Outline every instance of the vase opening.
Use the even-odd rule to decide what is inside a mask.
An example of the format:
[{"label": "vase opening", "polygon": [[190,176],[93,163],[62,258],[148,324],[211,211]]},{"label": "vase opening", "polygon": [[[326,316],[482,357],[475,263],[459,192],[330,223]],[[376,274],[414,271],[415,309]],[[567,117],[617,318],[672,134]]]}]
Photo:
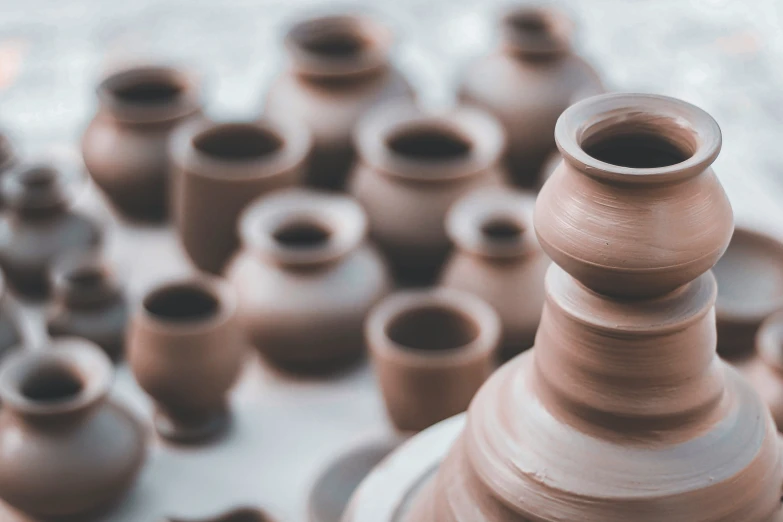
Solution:
[{"label": "vase opening", "polygon": [[183,87],[171,79],[160,77],[145,77],[141,76],[134,78],[128,78],[125,82],[121,82],[113,87],[112,92],[117,99],[127,104],[142,105],[154,105],[167,104],[176,100],[182,93]]},{"label": "vase opening", "polygon": [[418,161],[437,162],[459,160],[468,156],[472,148],[471,142],[459,133],[442,127],[432,126],[419,126],[397,132],[388,138],[387,145],[393,152],[410,160]]},{"label": "vase opening", "polygon": [[260,159],[276,153],[283,147],[283,139],[277,134],[267,129],[249,124],[226,124],[216,126],[205,131],[193,138],[193,146],[201,152],[216,159],[230,161],[243,161]]},{"label": "vase opening", "polygon": [[612,128],[609,136],[598,135],[583,142],[582,147],[585,152],[593,158],[608,164],[622,167],[646,169],[672,166],[684,162],[692,156],[691,152],[661,135],[644,132],[636,132],[631,129],[625,133],[622,128]]},{"label": "vase opening", "polygon": [[210,292],[206,289],[196,285],[186,284],[179,284],[164,287],[155,291],[145,298],[143,305],[148,313],[162,320],[172,322],[192,322],[201,321],[214,316],[218,313],[220,306],[219,300]]},{"label": "vase opening", "polygon": [[81,376],[76,370],[61,362],[48,362],[31,369],[21,382],[20,391],[25,398],[36,403],[45,403],[66,402],[75,398],[81,393],[84,387]]},{"label": "vase opening", "polygon": [[366,39],[356,28],[346,24],[336,24],[331,26],[326,26],[319,30],[313,30],[302,35],[299,43],[304,49],[313,54],[329,59],[351,59],[364,51],[368,43]]},{"label": "vase opening", "polygon": [[422,306],[405,310],[400,313],[390,321],[386,329],[386,334],[391,341],[407,349],[415,351],[443,352],[458,350],[469,345],[479,337],[479,325],[464,313],[451,307],[427,305]]},{"label": "vase opening", "polygon": [[549,23],[546,18],[541,12],[533,10],[524,10],[511,14],[508,21],[510,26],[516,31],[525,35],[530,36],[541,37],[550,31]]},{"label": "vase opening", "polygon": [[481,225],[481,232],[486,239],[494,243],[509,243],[519,241],[525,230],[524,226],[514,219],[508,218],[502,218],[496,217],[488,219],[485,223]]},{"label": "vase opening", "polygon": [[296,221],[282,224],[273,234],[273,239],[285,248],[304,249],[310,249],[322,247],[328,242],[332,235],[329,229],[318,223],[311,221]]},{"label": "vase opening", "polygon": [[519,55],[531,58],[544,58],[558,55],[567,52],[570,47],[570,39],[572,30],[570,19],[563,14],[551,9],[526,6],[509,11],[502,20],[502,30],[505,44]]},{"label": "vase opening", "polygon": [[37,166],[23,171],[20,181],[25,188],[34,190],[48,188],[56,182],[57,177],[57,173],[54,168],[46,166]]},{"label": "vase opening", "polygon": [[65,276],[66,280],[72,287],[80,289],[90,289],[100,286],[103,282],[104,278],[103,273],[98,266],[84,266],[83,267],[79,267],[69,272]]}]

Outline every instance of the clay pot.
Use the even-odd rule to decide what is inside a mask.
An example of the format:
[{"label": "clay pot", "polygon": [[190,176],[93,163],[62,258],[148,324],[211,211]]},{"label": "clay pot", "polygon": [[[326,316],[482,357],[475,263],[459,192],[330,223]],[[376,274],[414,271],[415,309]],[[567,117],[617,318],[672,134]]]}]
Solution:
[{"label": "clay pot", "polygon": [[544,275],[550,262],[536,240],[532,221],[535,196],[509,189],[489,188],[470,193],[457,202],[447,214],[446,229],[456,248],[446,265],[441,280],[441,285],[470,292],[478,296],[493,307],[500,317],[503,332],[499,357],[505,361],[532,347],[540,319],[544,301]]},{"label": "clay pot", "polygon": [[39,298],[47,296],[50,290],[49,277],[50,267],[55,260],[69,252],[93,249],[100,245],[102,238],[101,228],[88,218],[69,210],[68,177],[71,173],[60,172],[51,166],[42,164],[19,165],[3,177],[1,189],[7,208],[6,228],[0,236],[0,265],[5,273],[9,287],[15,292],[26,298]]},{"label": "clay pot", "polygon": [[412,105],[393,103],[377,109],[363,120],[358,129],[357,144],[361,160],[355,170],[351,190],[368,213],[371,234],[391,264],[399,283],[407,285],[429,285],[435,281],[451,247],[444,225],[445,216],[451,205],[463,195],[476,188],[502,184],[503,173],[498,163],[504,147],[504,135],[499,123],[489,115],[473,109],[459,108],[444,114],[424,114]]},{"label": "clay pot", "polygon": [[236,298],[232,289],[224,283],[205,278],[194,278],[174,281],[158,286],[147,293],[132,316],[128,339],[128,362],[138,383],[154,400],[156,409],[155,428],[160,436],[174,442],[195,443],[208,441],[224,433],[229,424],[230,416],[227,395],[239,374],[245,350],[236,321]]},{"label": "clay pot", "polygon": [[364,354],[363,323],[370,308],[389,291],[390,285],[388,271],[378,252],[365,241],[366,219],[361,207],[349,197],[301,189],[293,189],[262,198],[248,207],[240,219],[241,250],[227,268],[226,275],[238,292],[241,323],[248,339],[270,363],[293,372],[320,373],[341,369],[357,360]]},{"label": "clay pot", "polygon": [[207,518],[192,519],[176,518],[167,518],[165,522],[273,522],[272,518],[262,511],[254,508],[238,508],[220,515],[214,516]]},{"label": "clay pot", "polygon": [[123,358],[126,328],[129,313],[127,303],[122,290],[111,271],[98,254],[84,254],[80,253],[66,256],[57,262],[52,269],[53,300],[47,311],[47,329],[50,336],[73,336],[86,339],[98,345],[115,362]]},{"label": "clay pot", "polygon": [[100,349],[87,341],[74,338],[53,341],[45,352],[17,352],[5,360],[0,371],[0,392],[4,405],[0,413],[0,498],[12,507],[37,520],[84,520],[89,516],[103,513],[119,501],[133,484],[145,458],[145,433],[139,423],[122,407],[107,399],[113,373],[111,362]]},{"label": "clay pot", "polygon": [[321,188],[340,189],[344,186],[355,156],[352,135],[359,118],[370,108],[382,101],[400,97],[413,98],[412,90],[402,75],[394,68],[389,59],[393,39],[390,29],[367,17],[358,15],[338,15],[306,19],[293,26],[284,39],[289,65],[273,83],[267,95],[265,113],[269,116],[281,120],[293,119],[304,122],[310,129],[314,138],[313,151],[306,174],[306,184]]},{"label": "clay pot", "polygon": [[745,377],[754,387],[770,410],[779,432],[783,430],[783,312],[777,312],[766,319],[761,325],[755,340],[756,357],[747,357],[740,360],[737,365]]},{"label": "clay pot", "polygon": [[492,371],[501,333],[500,320],[492,308],[479,298],[465,292],[449,289],[400,292],[388,297],[373,310],[367,321],[366,333],[374,365],[389,416],[399,431],[420,431],[442,420],[466,410],[475,393]]},{"label": "clay pot", "polygon": [[94,181],[121,215],[134,220],[157,221],[164,219],[167,214],[170,162],[168,143],[171,133],[183,122],[201,117],[201,102],[195,79],[183,71],[167,67],[142,66],[125,69],[110,75],[101,82],[97,90],[98,110],[82,137],[82,151],[85,164]]},{"label": "clay pot", "polygon": [[603,92],[601,81],[591,66],[572,52],[571,43],[573,30],[572,23],[565,14],[549,7],[521,6],[508,11],[499,21],[500,43],[498,50],[478,60],[465,71],[459,90],[460,101],[483,108],[496,116],[503,124],[508,135],[507,162],[514,183],[527,188],[535,188],[538,183],[539,172],[548,155],[555,150],[554,131],[557,119],[566,108],[580,99]]}]

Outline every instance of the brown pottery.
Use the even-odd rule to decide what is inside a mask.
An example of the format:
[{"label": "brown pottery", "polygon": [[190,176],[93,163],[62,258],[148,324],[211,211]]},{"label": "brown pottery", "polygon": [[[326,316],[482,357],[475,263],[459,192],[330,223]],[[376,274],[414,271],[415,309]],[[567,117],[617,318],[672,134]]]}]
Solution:
[{"label": "brown pottery", "polygon": [[154,400],[156,408],[155,426],[159,435],[173,442],[190,443],[204,442],[223,434],[228,427],[230,419],[227,393],[238,377],[246,350],[236,320],[236,298],[232,289],[225,283],[203,277],[173,281],[160,285],[147,293],[132,316],[128,340],[128,362],[138,383]]},{"label": "brown pottery", "polygon": [[258,123],[216,123],[200,121],[182,128],[173,139],[173,156],[175,164],[174,200],[175,218],[179,235],[187,253],[199,269],[218,274],[239,243],[236,231],[238,216],[247,204],[261,195],[280,188],[291,186],[299,182],[311,143],[307,129],[291,119],[281,123],[265,120]]},{"label": "brown pottery", "polygon": [[145,458],[145,434],[140,424],[122,407],[107,399],[113,375],[112,363],[101,350],[90,342],[75,338],[63,339],[50,342],[43,352],[20,351],[7,358],[0,369],[0,394],[4,406],[0,413],[0,497],[5,503],[36,520],[83,520],[107,510],[119,501],[133,484]]},{"label": "brown pottery", "polygon": [[238,508],[220,515],[204,518],[200,518],[196,519],[192,518],[168,518],[163,522],[273,522],[273,519],[264,512],[255,508]]},{"label": "brown pottery", "polygon": [[360,15],[332,15],[303,20],[292,27],[285,38],[285,46],[289,64],[271,86],[266,99],[266,114],[278,120],[294,119],[305,123],[313,134],[313,151],[306,174],[306,183],[319,188],[338,189],[343,188],[355,156],[352,135],[359,118],[370,108],[382,101],[400,97],[413,98],[413,93],[407,82],[391,63],[389,57],[393,38],[390,29],[368,17]]},{"label": "brown pottery", "polygon": [[538,244],[532,222],[535,199],[533,195],[506,188],[486,188],[472,192],[461,199],[450,209],[446,221],[446,230],[457,248],[446,263],[440,285],[470,292],[480,297],[494,308],[500,317],[503,331],[499,358],[504,361],[533,346],[544,302],[544,275],[550,262]]},{"label": "brown pottery", "polygon": [[366,240],[366,218],[360,206],[350,197],[305,189],[291,189],[262,198],[248,207],[240,221],[241,250],[227,268],[226,275],[238,292],[241,323],[248,339],[270,363],[289,371],[315,373],[335,371],[355,361],[364,353],[363,323],[370,308],[388,292],[391,284],[387,269],[380,255]]},{"label": "brown pottery", "polygon": [[93,179],[117,210],[126,217],[134,220],[157,221],[164,219],[167,214],[170,161],[168,146],[170,135],[183,122],[201,117],[201,101],[195,79],[185,72],[177,69],[159,66],[142,66],[128,68],[112,74],[102,81],[97,89],[98,110],[82,137],[82,151],[85,164]]},{"label": "brown pottery", "polygon": [[746,378],[755,388],[769,408],[779,431],[783,432],[783,311],[779,311],[766,319],[761,325],[757,333],[755,345],[756,357],[746,357],[736,362],[737,366]]},{"label": "brown pottery", "polygon": [[368,213],[371,234],[391,264],[398,282],[407,285],[429,285],[436,280],[451,247],[444,225],[445,216],[450,206],[462,196],[475,188],[502,184],[504,174],[499,164],[505,141],[502,128],[494,118],[478,110],[464,107],[442,114],[427,114],[410,104],[393,102],[376,109],[362,120],[357,133],[357,144],[360,160],[355,169],[351,190]]}]

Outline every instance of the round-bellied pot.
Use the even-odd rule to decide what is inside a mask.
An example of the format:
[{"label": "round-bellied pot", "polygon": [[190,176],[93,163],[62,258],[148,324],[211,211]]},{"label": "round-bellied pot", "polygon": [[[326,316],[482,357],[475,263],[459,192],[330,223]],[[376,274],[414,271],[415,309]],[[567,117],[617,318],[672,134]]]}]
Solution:
[{"label": "round-bellied pot", "polygon": [[245,507],[233,509],[220,515],[211,516],[207,518],[192,518],[168,517],[163,522],[273,522],[273,519],[263,511],[256,508]]},{"label": "round-bellied pot", "polygon": [[97,90],[98,110],[86,129],[82,139],[82,151],[85,164],[95,182],[122,215],[133,220],[160,221],[167,216],[169,199],[168,192],[170,172],[169,138],[174,130],[185,121],[201,118],[201,102],[196,80],[184,71],[164,66],[139,66],[121,70],[110,75],[101,82]]},{"label": "round-bellied pot", "polygon": [[158,286],[147,293],[132,316],[128,340],[128,362],[138,383],[154,400],[156,408],[155,426],[159,435],[173,442],[190,443],[206,442],[224,433],[229,426],[230,416],[227,394],[238,377],[246,350],[237,323],[237,306],[235,292],[225,283],[203,277],[172,281]]},{"label": "round-bellied pot", "polygon": [[227,277],[238,292],[241,324],[248,339],[270,363],[292,372],[321,373],[341,369],[359,359],[364,353],[363,323],[370,308],[388,292],[391,284],[387,268],[378,252],[366,240],[366,218],[360,206],[350,197],[303,189],[291,189],[262,198],[248,207],[240,220],[241,249],[226,270]]},{"label": "round-bellied pot", "polygon": [[374,308],[367,321],[366,332],[374,366],[390,418],[397,429],[404,432],[422,430],[442,420],[466,410],[475,393],[492,371],[501,334],[500,320],[493,309],[479,298],[469,293],[451,289],[415,290],[393,294]]},{"label": "round-bellied pot", "polygon": [[144,460],[146,435],[140,424],[122,407],[107,399],[113,373],[111,362],[101,350],[88,341],[74,338],[51,341],[45,352],[20,351],[7,358],[0,369],[0,395],[4,404],[0,414],[0,500],[36,520],[83,520],[106,511],[119,501],[133,484]]},{"label": "round-bellied pot", "polygon": [[535,196],[511,189],[487,188],[472,192],[461,199],[450,209],[446,221],[447,232],[457,248],[446,263],[440,282],[442,286],[468,291],[480,297],[495,309],[501,320],[503,333],[499,355],[503,362],[533,346],[544,302],[544,275],[550,262],[538,244],[532,222]]},{"label": "round-bellied pot", "polygon": [[555,150],[554,131],[556,122],[563,110],[580,99],[604,92],[599,77],[589,64],[572,52],[572,24],[565,14],[551,7],[521,6],[508,11],[499,21],[500,43],[497,50],[478,60],[466,70],[459,88],[459,96],[463,102],[476,105],[494,114],[503,124],[508,135],[509,145],[505,152],[510,175],[515,183],[526,188],[536,188],[541,169],[548,155]]},{"label": "round-bellied pot", "polygon": [[363,15],[333,15],[306,19],[294,25],[285,38],[285,47],[289,64],[272,85],[267,95],[265,113],[280,120],[293,119],[304,122],[312,132],[314,146],[305,177],[307,184],[320,188],[343,189],[355,156],[352,135],[359,119],[367,110],[382,101],[400,97],[413,98],[413,93],[407,82],[391,63],[389,57],[393,38],[389,28]]},{"label": "round-bellied pot", "polygon": [[26,298],[42,298],[50,293],[49,274],[50,268],[55,260],[69,252],[88,250],[98,247],[102,240],[102,229],[87,217],[70,210],[68,187],[70,181],[67,177],[70,173],[62,172],[51,166],[42,164],[22,164],[3,177],[0,187],[7,207],[6,228],[0,236],[0,261],[10,289]]},{"label": "round-bellied pot", "polygon": [[407,285],[428,285],[435,281],[451,248],[444,224],[446,214],[451,205],[462,196],[475,188],[502,184],[504,174],[499,164],[505,141],[502,127],[494,118],[478,110],[462,107],[443,114],[425,114],[412,105],[394,102],[380,107],[364,118],[358,129],[357,138],[360,160],[355,169],[351,191],[363,205],[368,215],[371,235],[390,262],[399,283]]}]

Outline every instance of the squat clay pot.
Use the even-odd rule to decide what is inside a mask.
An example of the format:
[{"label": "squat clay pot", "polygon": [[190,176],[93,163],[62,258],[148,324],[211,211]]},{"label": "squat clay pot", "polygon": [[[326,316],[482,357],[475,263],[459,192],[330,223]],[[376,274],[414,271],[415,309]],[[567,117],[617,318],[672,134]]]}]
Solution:
[{"label": "squat clay pot", "polygon": [[100,245],[102,238],[101,228],[88,218],[69,209],[69,201],[67,173],[61,172],[49,165],[31,164],[19,166],[3,177],[1,190],[7,207],[7,218],[4,229],[0,236],[0,265],[5,273],[9,287],[15,292],[26,298],[43,298],[50,292],[49,271],[54,261],[69,252],[93,249]]},{"label": "squat clay pot", "polygon": [[168,518],[163,522],[273,522],[273,519],[264,512],[255,508],[237,508],[220,515],[204,518],[193,519],[193,518]]},{"label": "squat clay pot", "polygon": [[0,413],[0,497],[5,503],[36,520],[83,520],[106,511],[119,501],[133,484],[145,458],[145,434],[140,424],[122,407],[107,399],[113,372],[111,362],[101,350],[88,341],[73,338],[53,341],[44,352],[19,352],[9,356],[0,369],[0,394],[4,406]]},{"label": "squat clay pot", "polygon": [[402,97],[413,98],[413,93],[407,82],[390,62],[389,57],[393,39],[390,29],[367,17],[358,15],[339,15],[307,19],[293,26],[285,38],[289,66],[274,82],[267,96],[265,114],[280,120],[294,119],[305,123],[313,133],[314,147],[306,174],[306,183],[319,188],[343,189],[355,156],[352,137],[354,129],[362,114],[375,105],[385,100]]},{"label": "squat clay pot", "polygon": [[445,216],[451,205],[463,195],[476,188],[502,184],[503,174],[499,161],[505,144],[503,131],[497,120],[485,113],[471,108],[459,108],[445,114],[426,114],[409,104],[391,103],[375,110],[360,123],[357,136],[360,161],[355,170],[351,189],[368,214],[371,234],[391,264],[399,283],[407,285],[429,285],[435,281],[452,246],[444,226]]},{"label": "squat clay pot", "polygon": [[223,434],[229,425],[230,417],[227,395],[239,374],[245,351],[236,320],[236,298],[232,289],[224,283],[205,278],[174,281],[158,286],[147,293],[132,316],[128,340],[128,362],[138,383],[153,399],[156,407],[155,426],[159,435],[173,442],[192,443],[204,442]]},{"label": "squat clay pot", "polygon": [[143,66],[129,68],[112,74],[102,81],[97,90],[98,100],[98,111],[86,129],[82,141],[82,151],[85,164],[94,181],[121,214],[133,220],[156,221],[164,219],[167,214],[170,161],[168,146],[170,135],[183,122],[201,117],[201,102],[195,79],[184,71],[166,67]]},{"label": "squat clay pot", "polygon": [[374,365],[389,416],[398,430],[416,432],[466,410],[475,393],[492,372],[501,333],[500,321],[493,309],[481,299],[465,292],[450,289],[403,291],[390,296],[374,308],[367,322],[366,333]]},{"label": "squat clay pot", "polygon": [[533,346],[544,302],[544,275],[550,262],[536,240],[532,221],[535,197],[512,189],[489,188],[480,189],[465,196],[452,207],[446,219],[446,229],[457,248],[446,264],[440,285],[470,292],[480,297],[494,308],[500,317],[503,331],[499,359],[505,361]]},{"label": "squat clay pot", "polygon": [[268,361],[277,366],[293,372],[320,373],[340,369],[360,358],[364,352],[363,323],[370,308],[389,291],[390,279],[386,266],[377,251],[366,242],[366,218],[360,206],[349,197],[302,189],[293,189],[263,198],[250,205],[240,220],[241,251],[227,268],[227,277],[238,291],[241,322],[248,339]]},{"label": "squat clay pot", "polygon": [[225,263],[238,247],[237,222],[240,213],[249,202],[266,193],[298,183],[311,145],[310,136],[304,127],[292,120],[280,123],[265,120],[258,123],[214,123],[203,121],[183,127],[173,139],[173,155],[175,163],[174,204],[178,233],[187,253],[199,269],[216,274],[221,272]]}]

